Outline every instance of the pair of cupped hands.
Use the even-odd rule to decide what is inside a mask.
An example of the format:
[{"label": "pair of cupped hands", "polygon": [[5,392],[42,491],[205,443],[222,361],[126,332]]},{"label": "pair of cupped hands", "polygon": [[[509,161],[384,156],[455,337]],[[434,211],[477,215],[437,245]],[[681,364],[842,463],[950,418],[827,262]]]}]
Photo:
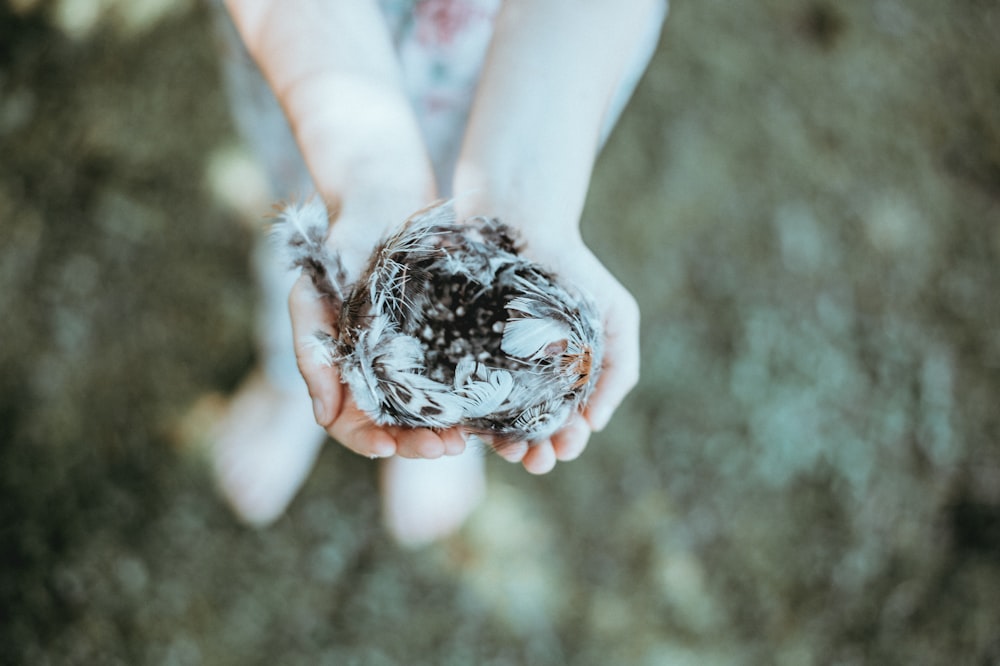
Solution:
[{"label": "pair of cupped hands", "polygon": [[[562,429],[546,440],[507,444],[497,452],[509,462],[520,463],[530,473],[543,474],[552,470],[558,461],[572,461],[584,451],[592,431],[601,430],[638,379],[638,309],[630,293],[610,274],[574,231],[539,233],[548,226],[528,219],[512,220],[529,258],[557,272],[564,280],[591,295],[597,305],[604,327],[604,361],[597,388],[582,413],[574,414]],[[291,290],[289,304],[299,368],[309,388],[316,420],[337,442],[362,455],[379,458],[394,456],[430,459],[461,454],[467,446],[467,438],[459,426],[444,430],[378,425],[357,406],[348,386],[341,382],[338,367],[327,365],[317,358],[309,342],[316,330],[336,334],[337,325],[329,305],[319,294],[308,276],[302,275]],[[346,197],[339,206],[331,209],[333,220],[326,244],[341,255],[351,281],[359,277],[375,245],[405,218],[376,218],[380,211],[400,207],[375,204],[371,213],[353,206]],[[493,215],[490,210],[470,209],[466,203],[480,200],[474,195],[458,198],[455,204],[460,220],[479,214]]]},{"label": "pair of cupped hands", "polygon": [[[496,18],[494,36],[482,72],[451,184],[458,219],[478,216],[497,217],[518,232],[526,255],[594,298],[604,326],[604,357],[599,382],[586,407],[548,440],[505,445],[499,454],[535,474],[550,472],[559,460],[570,461],[582,453],[592,432],[603,428],[638,378],[639,311],[634,299],[584,244],[578,225],[612,98],[633,58],[637,39],[663,18],[664,0],[640,0],[628,3],[578,3],[571,0],[506,0]],[[439,189],[411,105],[404,91],[393,47],[374,3],[323,3],[312,0],[226,0],[244,42],[284,108],[316,187],[334,215],[326,243],[340,255],[350,278],[357,279],[375,245],[403,221],[438,198]],[[336,369],[316,360],[308,342],[317,330],[336,333],[336,321],[308,278],[298,280],[290,294],[290,310],[299,366],[313,400],[316,419],[333,438],[357,453],[371,457],[434,458],[462,453],[467,444],[460,428],[439,431],[375,425],[358,407]]]}]

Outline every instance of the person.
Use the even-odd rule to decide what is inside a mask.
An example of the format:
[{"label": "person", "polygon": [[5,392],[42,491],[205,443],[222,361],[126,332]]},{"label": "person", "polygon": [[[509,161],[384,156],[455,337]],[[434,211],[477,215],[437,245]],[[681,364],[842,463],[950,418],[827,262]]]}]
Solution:
[{"label": "person", "polygon": [[[256,148],[282,198],[313,187],[332,211],[328,244],[339,252],[350,275],[358,277],[374,245],[411,214],[442,197],[452,197],[459,219],[480,215],[498,217],[517,230],[528,257],[550,268],[594,297],[605,327],[605,360],[597,388],[586,409],[548,440],[506,447],[500,455],[536,475],[581,455],[593,430],[601,430],[639,378],[639,311],[635,300],[582,241],[579,223],[596,155],[653,53],[667,9],[666,0],[599,1],[559,0],[363,0],[327,3],[320,0],[225,0],[239,43],[231,46],[227,78],[240,130]],[[468,447],[462,432],[379,426],[358,409],[336,370],[314,359],[306,340],[317,330],[333,331],[335,323],[308,278],[300,277],[290,286],[287,317],[276,306],[290,285],[274,273],[280,261],[264,251],[258,259],[264,288],[262,367],[237,392],[214,440],[213,461],[221,490],[243,521],[263,525],[280,516],[304,480],[326,435],[358,454],[380,459],[384,523],[402,544],[423,544],[455,531],[475,507],[484,492],[483,454]],[[301,379],[290,377],[286,351],[294,347]],[[267,83],[262,89],[253,65]]]}]

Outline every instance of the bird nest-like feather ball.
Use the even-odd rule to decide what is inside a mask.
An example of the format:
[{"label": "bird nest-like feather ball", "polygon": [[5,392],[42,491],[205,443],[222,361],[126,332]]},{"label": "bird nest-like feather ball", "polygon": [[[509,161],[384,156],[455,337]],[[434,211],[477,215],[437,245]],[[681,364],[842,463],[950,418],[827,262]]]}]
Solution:
[{"label": "bird nest-like feather ball", "polygon": [[325,245],[329,216],[323,203],[316,199],[287,207],[280,214],[273,230],[290,253],[292,265],[303,268],[333,310],[336,331],[315,333],[316,348],[327,363],[338,367],[358,406],[378,424],[444,429],[457,425],[497,446],[514,441],[536,441],[548,438],[584,407],[597,382],[602,358],[601,325],[591,299],[560,281],[554,273],[523,256],[512,230],[495,218],[479,217],[457,222],[452,206],[442,202],[413,215],[394,233],[375,247],[360,278],[349,282],[339,254]]}]

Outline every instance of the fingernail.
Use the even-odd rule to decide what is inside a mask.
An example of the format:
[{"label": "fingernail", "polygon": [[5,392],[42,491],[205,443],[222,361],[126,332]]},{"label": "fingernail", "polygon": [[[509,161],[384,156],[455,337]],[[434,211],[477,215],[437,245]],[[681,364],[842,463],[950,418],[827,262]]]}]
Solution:
[{"label": "fingernail", "polygon": [[378,447],[375,451],[371,453],[371,458],[375,459],[378,458],[388,458],[394,456],[396,452],[396,449],[394,445],[385,444]]},{"label": "fingernail", "polygon": [[313,401],[314,416],[318,424],[325,427],[327,424],[327,414],[325,406],[322,400],[316,397]]},{"label": "fingernail", "polygon": [[377,433],[371,442],[370,440],[368,454],[370,458],[386,458],[393,457],[397,452],[397,442],[386,434],[379,436]]},{"label": "fingernail", "polygon": [[457,456],[463,454],[468,444],[469,440],[465,433],[459,431],[459,438],[461,441],[461,447],[457,446],[453,441],[450,447],[447,442],[446,444],[445,456]]}]

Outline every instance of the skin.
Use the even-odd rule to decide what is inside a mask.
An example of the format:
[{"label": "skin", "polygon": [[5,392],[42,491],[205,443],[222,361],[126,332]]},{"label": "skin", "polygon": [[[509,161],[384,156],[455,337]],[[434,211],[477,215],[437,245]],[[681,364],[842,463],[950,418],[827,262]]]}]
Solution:
[{"label": "skin", "polygon": [[[558,461],[573,460],[583,452],[592,431],[602,429],[639,377],[639,311],[634,299],[582,242],[579,223],[610,100],[630,60],[636,36],[659,14],[661,0],[633,0],[627,3],[593,0],[507,0],[501,8],[453,181],[458,216],[495,215],[519,230],[528,255],[593,295],[605,325],[605,359],[600,381],[585,413],[576,416],[548,441],[510,444],[499,455],[537,475],[551,471]],[[244,41],[281,102],[321,196],[337,212],[327,242],[341,253],[350,275],[357,276],[373,245],[400,222],[438,197],[431,167],[415,118],[404,93],[396,59],[377,5],[371,0],[328,2],[317,0],[228,0],[227,4]],[[357,406],[334,368],[317,363],[305,342],[316,329],[333,331],[335,327],[309,279],[298,280],[289,299],[300,371],[308,384],[317,422],[335,439],[359,454],[374,457],[432,458],[462,453],[466,442],[457,428],[445,431],[376,426]]]}]

